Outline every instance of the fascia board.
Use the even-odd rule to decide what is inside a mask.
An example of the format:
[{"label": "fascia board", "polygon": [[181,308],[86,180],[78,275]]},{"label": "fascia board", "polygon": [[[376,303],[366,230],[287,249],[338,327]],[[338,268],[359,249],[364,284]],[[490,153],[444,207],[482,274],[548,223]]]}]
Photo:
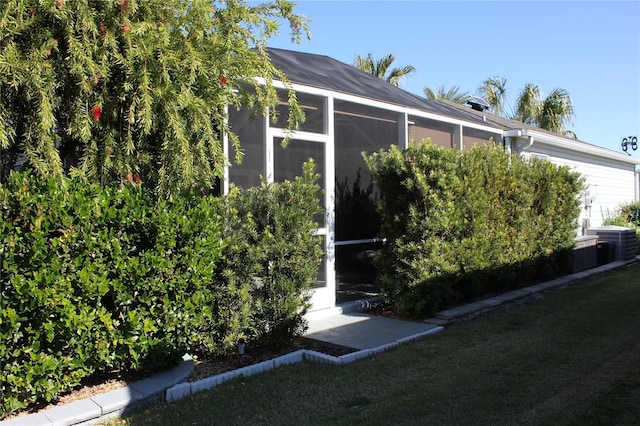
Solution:
[{"label": "fascia board", "polygon": [[640,165],[640,158],[629,156],[604,148],[573,140],[536,131],[529,129],[515,129],[504,132],[504,136],[509,137],[521,137],[526,138],[530,136],[534,138],[534,143],[539,142],[548,145],[580,153],[608,159],[634,165]]}]

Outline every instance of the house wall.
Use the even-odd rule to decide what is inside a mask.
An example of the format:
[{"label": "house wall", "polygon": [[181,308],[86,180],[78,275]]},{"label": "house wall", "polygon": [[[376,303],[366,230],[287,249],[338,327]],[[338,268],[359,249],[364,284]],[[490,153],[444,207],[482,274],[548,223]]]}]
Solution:
[{"label": "house wall", "polygon": [[[585,179],[586,189],[582,197],[582,206],[579,221],[578,235],[583,235],[585,230],[583,228],[584,221],[588,220],[590,227],[597,227],[602,226],[603,221],[614,216],[619,205],[624,203],[633,202],[635,198],[634,165],[613,160],[547,146],[542,143],[535,142],[530,148],[523,152],[523,156],[546,156],[548,160],[555,164],[567,166],[581,174]],[[591,200],[591,207],[587,206]]]}]

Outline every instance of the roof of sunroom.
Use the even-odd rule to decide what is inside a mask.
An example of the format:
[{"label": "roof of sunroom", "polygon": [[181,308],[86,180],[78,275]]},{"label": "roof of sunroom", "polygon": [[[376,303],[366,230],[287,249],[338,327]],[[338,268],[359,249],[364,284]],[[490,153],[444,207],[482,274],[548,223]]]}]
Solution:
[{"label": "roof of sunroom", "polygon": [[504,132],[519,130],[544,137],[547,141],[570,150],[589,152],[597,156],[605,157],[632,164],[640,164],[639,158],[625,156],[617,152],[581,141],[576,140],[517,121],[498,116],[487,112],[474,111],[470,107],[443,100],[433,101],[410,93],[356,68],[327,56],[274,48],[268,48],[268,54],[273,64],[288,76],[291,82],[312,87],[356,96],[448,117],[497,129]]},{"label": "roof of sunroom", "polygon": [[[477,117],[465,111],[415,95],[358,69],[327,56],[313,54],[273,48],[267,48],[272,63],[283,72],[294,83],[357,96],[368,99],[388,103],[467,121],[477,122]],[[491,127],[499,128],[499,126],[483,123]]]}]

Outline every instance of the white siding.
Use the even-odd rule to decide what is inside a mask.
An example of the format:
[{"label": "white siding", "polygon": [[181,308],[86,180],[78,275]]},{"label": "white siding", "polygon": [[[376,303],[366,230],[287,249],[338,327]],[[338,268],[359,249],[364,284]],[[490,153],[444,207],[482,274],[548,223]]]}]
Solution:
[{"label": "white siding", "polygon": [[586,190],[593,201],[590,209],[585,206],[585,193],[582,197],[582,206],[579,221],[579,234],[583,233],[582,225],[584,219],[589,219],[590,227],[600,227],[604,220],[614,216],[618,207],[624,203],[633,202],[635,198],[635,169],[634,165],[601,157],[589,155],[574,151],[565,151],[537,142],[522,154],[530,156],[540,155],[547,156],[548,160],[557,165],[565,165],[582,174],[586,182]]}]

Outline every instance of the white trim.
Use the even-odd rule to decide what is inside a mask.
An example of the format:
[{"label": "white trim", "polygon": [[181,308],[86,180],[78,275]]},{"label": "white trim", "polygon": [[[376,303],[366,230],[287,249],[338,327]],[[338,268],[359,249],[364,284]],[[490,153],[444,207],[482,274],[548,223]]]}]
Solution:
[{"label": "white trim", "polygon": [[288,137],[291,139],[308,141],[313,142],[325,143],[325,144],[329,142],[329,136],[324,134],[315,133],[302,131],[289,131],[279,128],[270,127],[270,131],[273,137],[287,138]]},{"label": "white trim", "polygon": [[453,144],[452,148],[461,151],[464,149],[464,131],[463,126],[462,124],[458,124],[454,130],[453,139]]},{"label": "white trim", "polygon": [[265,159],[265,179],[267,183],[274,183],[274,167],[275,169],[274,160],[274,130],[278,130],[270,127],[269,123],[268,114],[267,110],[267,114],[264,118],[264,132],[265,138],[264,143],[265,153],[264,151]]},{"label": "white trim", "polygon": [[320,288],[313,289],[311,299],[312,311],[329,308],[335,306],[336,300],[335,248],[335,157],[334,134],[334,107],[333,98],[329,97],[324,97],[326,113],[324,127],[325,135],[316,135],[326,138],[325,145],[325,168],[322,172],[325,183],[324,187],[325,207],[325,244],[324,248],[325,254],[325,286]]},{"label": "white trim", "polygon": [[[447,123],[460,125],[502,135],[503,131],[500,127],[493,127],[473,122],[428,112],[418,109],[366,98],[341,92],[304,85],[297,83],[290,83],[286,84],[277,80],[272,82],[275,87],[281,89],[292,89],[296,92],[302,92],[309,94],[316,95],[359,104],[382,109],[389,111],[411,115]],[[256,78],[258,84],[265,84],[264,78]]]},{"label": "white trim", "polygon": [[[225,163],[223,171],[223,179],[221,183],[221,193],[225,195],[229,194],[229,165]],[[221,135],[223,150],[223,154],[226,162],[230,162],[229,157],[230,150],[228,132],[221,131]],[[228,125],[228,105],[226,105],[224,111],[225,117],[225,124]]]},{"label": "white trim", "polygon": [[640,169],[636,169],[634,175],[635,197],[636,202],[640,201]]},{"label": "white trim", "polygon": [[617,161],[629,164],[640,165],[640,158],[631,157],[611,150],[593,145],[583,142],[541,132],[530,129],[518,129],[516,130],[508,130],[504,132],[504,137],[511,137],[526,138],[533,137],[535,141],[574,152]]},{"label": "white trim", "polygon": [[405,112],[400,112],[398,120],[398,141],[402,143],[404,149],[409,148],[409,128],[410,122],[409,124],[408,114]]}]

